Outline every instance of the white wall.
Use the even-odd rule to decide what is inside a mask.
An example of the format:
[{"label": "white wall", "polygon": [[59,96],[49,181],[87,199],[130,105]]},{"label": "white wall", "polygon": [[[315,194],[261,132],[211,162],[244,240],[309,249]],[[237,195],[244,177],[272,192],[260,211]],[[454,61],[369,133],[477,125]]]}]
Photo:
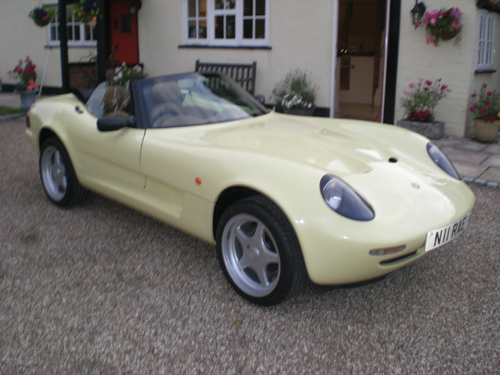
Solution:
[{"label": "white wall", "polygon": [[[0,0],[0,71],[3,84],[12,84],[17,83],[9,77],[8,72],[12,70],[17,64],[20,59],[25,59],[28,54],[37,67],[37,84],[41,83],[45,66],[47,61],[47,66],[44,85],[48,86],[57,87],[61,87],[60,49],[56,48],[48,49],[48,27],[41,28],[35,25],[32,19],[28,17],[31,10],[40,4],[38,0]],[[95,49],[81,48],[69,48],[69,62],[78,62],[83,57],[87,56],[91,51],[95,54]],[[55,0],[49,3],[56,3]]]},{"label": "white wall", "polygon": [[[419,78],[434,80],[440,78],[452,91],[449,95],[441,100],[435,109],[435,119],[446,123],[445,128],[446,134],[460,136],[468,135],[468,103],[470,94],[475,88],[485,82],[494,87],[499,88],[498,74],[489,74],[475,75],[474,72],[477,59],[477,52],[479,19],[478,12],[475,2],[468,0],[436,0],[432,2],[426,1],[427,11],[437,10],[442,8],[457,7],[463,12],[462,21],[463,29],[460,35],[461,39],[457,44],[454,40],[444,42],[439,46],[427,45],[425,28],[414,29],[410,17],[410,11],[415,4],[413,0],[402,0],[401,11],[399,54],[397,82],[397,97],[395,119],[401,119],[403,115],[403,109],[400,104],[400,98],[408,87],[409,83],[414,82]],[[497,45],[495,59],[495,66],[500,68],[499,52],[500,50]],[[500,40],[500,21],[497,16],[497,22],[496,26],[497,34],[496,41]]]},{"label": "white wall", "polygon": [[[269,40],[270,50],[254,49],[192,48],[179,48],[183,43],[183,0],[170,1],[158,0],[146,0],[139,14],[139,35],[140,59],[145,65],[146,72],[152,76],[162,74],[193,71],[197,59],[206,62],[250,63],[257,60],[257,71],[256,94],[263,94],[268,100],[275,85],[289,70],[299,68],[311,72],[313,79],[319,88],[317,105],[330,107],[330,85],[331,73],[333,4],[331,0],[292,1],[286,0],[270,0],[270,36]],[[307,24],[302,20],[308,20]]]}]

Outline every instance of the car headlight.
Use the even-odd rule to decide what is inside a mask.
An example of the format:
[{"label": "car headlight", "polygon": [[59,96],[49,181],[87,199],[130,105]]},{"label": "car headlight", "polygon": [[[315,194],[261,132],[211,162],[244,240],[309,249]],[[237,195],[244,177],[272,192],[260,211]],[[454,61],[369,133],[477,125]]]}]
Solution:
[{"label": "car headlight", "polygon": [[320,185],[320,189],[323,197],[328,206],[334,211],[343,216],[350,219],[360,221],[369,221],[373,219],[375,215],[371,207],[347,184],[337,177],[327,174],[321,180]]},{"label": "car headlight", "polygon": [[427,150],[429,155],[434,162],[444,171],[452,177],[459,180],[461,179],[461,177],[451,162],[443,152],[435,145],[430,141],[427,145]]}]

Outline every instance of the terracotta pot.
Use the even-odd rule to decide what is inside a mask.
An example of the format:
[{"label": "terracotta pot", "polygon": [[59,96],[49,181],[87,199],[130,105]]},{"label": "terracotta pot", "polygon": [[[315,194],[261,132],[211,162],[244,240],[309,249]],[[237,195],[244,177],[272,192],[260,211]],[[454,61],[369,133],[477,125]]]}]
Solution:
[{"label": "terracotta pot", "polygon": [[498,122],[486,122],[480,119],[476,119],[474,124],[474,128],[477,140],[484,142],[490,142],[494,141],[498,133],[499,129]]}]

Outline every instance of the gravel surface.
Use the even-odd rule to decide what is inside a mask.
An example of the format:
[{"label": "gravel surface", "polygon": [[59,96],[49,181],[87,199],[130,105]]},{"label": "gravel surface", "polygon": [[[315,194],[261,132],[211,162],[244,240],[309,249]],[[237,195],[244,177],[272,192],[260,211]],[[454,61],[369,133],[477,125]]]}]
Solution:
[{"label": "gravel surface", "polygon": [[93,194],[84,205],[71,209],[59,209],[48,201],[40,185],[36,156],[24,136],[24,121],[14,120],[0,123],[0,374],[329,374],[333,373],[380,374],[416,374],[449,373],[500,374],[500,191],[472,185],[477,198],[468,231],[457,240],[431,253],[416,263],[390,275],[383,281],[363,287],[336,290],[319,296],[307,291],[293,300],[274,308],[260,308],[247,303],[232,291],[219,268],[213,247],[148,217]]}]

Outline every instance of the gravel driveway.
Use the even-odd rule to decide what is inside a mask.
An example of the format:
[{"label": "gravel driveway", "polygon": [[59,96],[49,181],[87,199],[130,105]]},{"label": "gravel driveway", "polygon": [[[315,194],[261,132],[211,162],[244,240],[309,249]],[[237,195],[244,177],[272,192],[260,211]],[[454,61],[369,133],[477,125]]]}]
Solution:
[{"label": "gravel driveway", "polygon": [[143,215],[94,194],[82,207],[65,210],[50,204],[43,191],[38,176],[37,157],[24,136],[24,121],[0,121],[0,374],[347,374],[416,374],[449,373],[500,374],[500,191],[472,185],[477,198],[468,231],[454,242],[434,251],[416,263],[392,274],[381,282],[362,287],[336,290],[319,296],[307,291],[297,298],[274,308],[261,308],[249,304],[232,291],[219,268],[213,247]]}]

